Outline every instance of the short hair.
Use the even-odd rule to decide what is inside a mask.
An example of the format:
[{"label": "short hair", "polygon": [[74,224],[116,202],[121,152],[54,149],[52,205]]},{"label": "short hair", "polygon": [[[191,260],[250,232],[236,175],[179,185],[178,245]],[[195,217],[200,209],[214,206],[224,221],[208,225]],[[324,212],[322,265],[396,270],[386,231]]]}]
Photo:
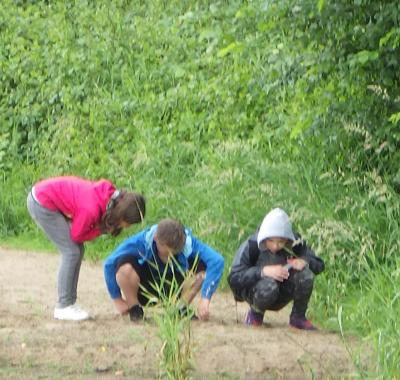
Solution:
[{"label": "short hair", "polygon": [[172,250],[179,252],[183,249],[186,239],[184,228],[183,224],[178,220],[168,218],[161,220],[158,224],[156,233],[157,239],[159,243],[168,247]]}]

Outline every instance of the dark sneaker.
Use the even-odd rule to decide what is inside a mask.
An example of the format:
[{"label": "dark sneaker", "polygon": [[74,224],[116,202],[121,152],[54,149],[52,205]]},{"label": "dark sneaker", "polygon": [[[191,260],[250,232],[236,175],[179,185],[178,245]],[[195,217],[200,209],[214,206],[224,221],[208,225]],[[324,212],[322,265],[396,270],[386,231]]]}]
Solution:
[{"label": "dark sneaker", "polygon": [[246,315],[245,319],[244,324],[250,326],[262,326],[263,322],[263,319],[264,315],[260,313],[256,312],[250,308]]},{"label": "dark sneaker", "polygon": [[129,312],[130,320],[134,322],[136,322],[140,321],[144,319],[144,312],[142,307],[138,304],[131,307],[128,312]]},{"label": "dark sneaker", "polygon": [[318,329],[312,324],[310,320],[309,320],[305,317],[291,316],[290,319],[290,323],[289,321],[290,326],[298,329],[305,330],[313,331]]}]

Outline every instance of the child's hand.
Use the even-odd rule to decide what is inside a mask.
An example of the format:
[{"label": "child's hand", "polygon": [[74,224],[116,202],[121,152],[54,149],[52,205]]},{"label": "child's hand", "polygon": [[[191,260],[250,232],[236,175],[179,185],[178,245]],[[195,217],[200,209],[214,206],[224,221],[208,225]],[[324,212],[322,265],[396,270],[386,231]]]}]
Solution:
[{"label": "child's hand", "polygon": [[268,266],[264,266],[262,272],[263,276],[269,277],[272,278],[277,281],[282,282],[287,279],[289,278],[289,271],[281,265],[266,265]]},{"label": "child's hand", "polygon": [[126,302],[126,301],[121,298],[118,298],[113,300],[114,302],[114,304],[118,312],[123,315],[128,313],[129,308]]},{"label": "child's hand", "polygon": [[209,316],[209,308],[210,300],[205,298],[202,298],[199,303],[197,310],[197,315],[200,320],[204,320],[202,321],[208,320]]},{"label": "child's hand", "polygon": [[307,266],[307,262],[303,259],[299,258],[295,258],[293,259],[289,259],[288,262],[289,263],[292,265],[293,269],[298,270],[296,271],[300,271],[302,270]]}]

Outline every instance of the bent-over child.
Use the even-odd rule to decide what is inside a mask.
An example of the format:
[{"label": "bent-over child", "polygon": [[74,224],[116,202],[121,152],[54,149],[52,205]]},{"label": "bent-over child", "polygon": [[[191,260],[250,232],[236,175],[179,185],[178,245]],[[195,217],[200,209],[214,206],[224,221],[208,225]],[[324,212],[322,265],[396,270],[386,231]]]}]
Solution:
[{"label": "bent-over child", "polygon": [[102,234],[109,234],[116,236],[125,228],[132,224],[141,222],[145,214],[145,200],[141,194],[117,189],[114,184],[107,180],[92,181],[72,176],[50,178],[40,181],[34,185],[28,195],[27,202],[28,211],[35,222],[45,233],[48,238],[56,245],[61,254],[61,261],[58,274],[58,301],[54,311],[54,318],[65,320],[83,320],[88,318],[89,314],[76,303],[78,279],[84,252],[84,242],[92,240]]},{"label": "bent-over child", "polygon": [[245,325],[262,326],[265,310],[279,310],[293,300],[293,305],[289,322],[291,326],[299,329],[310,330],[317,329],[306,317],[306,312],[313,288],[314,276],[324,271],[324,262],[319,258],[313,252],[299,236],[294,234],[289,217],[282,209],[275,208],[266,215],[259,229],[240,246],[234,258],[228,278],[228,282],[234,295],[235,300],[247,302],[250,306],[245,319]]},{"label": "bent-over child", "polygon": [[184,227],[180,221],[172,219],[163,219],[157,224],[150,227],[127,239],[104,261],[104,272],[107,288],[117,310],[121,314],[129,313],[131,321],[138,321],[144,318],[144,312],[142,307],[149,303],[151,294],[158,298],[157,290],[154,285],[165,286],[173,280],[178,284],[182,285],[185,275],[197,264],[196,278],[192,286],[186,294],[182,293],[181,299],[186,314],[186,306],[193,300],[197,292],[201,289],[201,297],[197,309],[197,317],[201,320],[207,320],[209,316],[209,306],[211,298],[219,283],[223,272],[224,260],[220,254],[196,238],[189,229]]}]

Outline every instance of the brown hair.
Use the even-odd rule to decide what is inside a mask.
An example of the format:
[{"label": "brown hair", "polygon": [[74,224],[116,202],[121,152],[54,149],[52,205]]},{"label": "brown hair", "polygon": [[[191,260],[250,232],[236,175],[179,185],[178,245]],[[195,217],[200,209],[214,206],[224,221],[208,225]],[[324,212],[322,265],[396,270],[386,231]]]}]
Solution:
[{"label": "brown hair", "polygon": [[171,219],[167,218],[162,220],[158,224],[156,234],[157,239],[160,244],[165,245],[171,249],[178,252],[182,250],[184,246],[186,238],[183,224],[179,220]]},{"label": "brown hair", "polygon": [[140,194],[132,192],[128,192],[121,190],[119,194],[115,198],[111,198],[101,222],[101,228],[104,232],[108,232],[115,236],[119,234],[122,230],[117,226],[123,221],[130,224],[140,223],[144,219],[145,213],[145,198]]}]

